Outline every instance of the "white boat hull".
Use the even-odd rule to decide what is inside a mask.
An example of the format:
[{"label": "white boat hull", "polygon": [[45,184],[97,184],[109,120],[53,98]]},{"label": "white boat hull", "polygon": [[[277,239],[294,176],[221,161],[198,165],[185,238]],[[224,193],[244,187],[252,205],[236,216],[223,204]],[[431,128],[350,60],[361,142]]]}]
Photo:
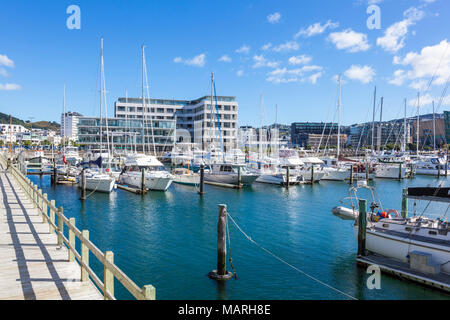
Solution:
[{"label": "white boat hull", "polygon": [[200,176],[197,174],[193,174],[191,175],[173,175],[173,182],[179,184],[194,186],[199,185],[200,183]]},{"label": "white boat hull", "polygon": [[[232,184],[237,185],[238,183],[238,174],[223,174],[205,173],[205,181],[219,183],[228,184]],[[255,182],[259,175],[252,175],[242,174],[241,177],[241,184],[246,185],[250,185],[254,182]]]},{"label": "white boat hull", "polygon": [[[450,263],[445,263],[450,260],[450,247],[426,242],[420,242],[379,232],[375,232],[368,229],[366,233],[366,249],[377,254],[404,262],[408,263],[408,254],[413,251],[418,251],[431,254],[433,262],[436,263],[441,264],[441,272],[450,273]],[[358,237],[358,227],[355,225],[354,230],[356,238]]]},{"label": "white boat hull", "polygon": [[330,168],[324,168],[325,174],[322,178],[322,180],[342,181],[349,179],[350,172],[349,171],[349,170],[340,169]]},{"label": "white boat hull", "polygon": [[399,166],[386,166],[380,165],[382,166],[378,166],[375,170],[375,177],[377,178],[398,179],[404,179],[405,177],[406,171],[406,167],[402,166],[401,171]]},{"label": "white boat hull", "polygon": [[[110,193],[111,193],[114,187],[115,183],[114,179],[108,178],[90,178],[86,177],[86,190],[99,192]],[[81,179],[79,179],[79,181],[78,185],[81,189]]]},{"label": "white boat hull", "polygon": [[[147,190],[165,191],[169,188],[172,182],[172,177],[168,176],[168,177],[163,176],[159,177],[155,175],[147,174],[146,172],[145,179],[145,186]],[[130,173],[123,173],[120,178],[121,183],[130,186],[137,188],[141,188],[142,182],[142,174],[139,172],[134,172]]]},{"label": "white boat hull", "polygon": [[285,179],[283,175],[279,174],[261,174],[255,181],[255,182],[262,183],[270,184],[281,185],[285,182]]}]

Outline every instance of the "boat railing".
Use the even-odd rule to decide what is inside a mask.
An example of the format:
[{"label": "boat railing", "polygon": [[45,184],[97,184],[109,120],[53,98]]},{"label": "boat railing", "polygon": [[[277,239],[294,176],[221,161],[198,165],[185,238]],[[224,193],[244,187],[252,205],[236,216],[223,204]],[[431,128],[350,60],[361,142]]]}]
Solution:
[{"label": "boat railing", "polygon": [[[102,252],[93,242],[89,240],[89,230],[79,230],[75,225],[75,218],[68,219],[63,213],[63,207],[57,207],[54,200],[49,200],[47,195],[17,169],[15,165],[11,164],[6,158],[0,155],[0,161],[7,166],[8,170],[16,180],[24,192],[28,196],[44,222],[49,223],[49,233],[56,233],[59,246],[65,245],[68,249],[68,261],[77,261],[81,267],[81,281],[88,281],[90,277],[96,285],[102,292],[105,300],[116,300],[114,293],[114,279],[117,279],[128,291],[132,295],[139,300],[155,300],[155,288],[151,285],[145,285],[141,288],[126,275],[114,262],[114,253],[111,251]],[[89,254],[92,253],[104,267],[103,282],[92,269],[89,264]],[[79,253],[77,250],[75,244],[75,238],[78,238],[81,244]],[[65,226],[68,231],[68,239],[64,234]]]}]

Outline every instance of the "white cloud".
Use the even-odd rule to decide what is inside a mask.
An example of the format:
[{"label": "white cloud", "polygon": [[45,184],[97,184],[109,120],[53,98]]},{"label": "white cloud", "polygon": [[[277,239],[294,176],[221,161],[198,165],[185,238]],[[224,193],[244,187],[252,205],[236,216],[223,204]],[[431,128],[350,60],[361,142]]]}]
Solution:
[{"label": "white cloud", "polygon": [[265,51],[271,48],[272,47],[272,43],[268,43],[264,45],[260,48]]},{"label": "white cloud", "polygon": [[239,77],[243,76],[244,72],[243,70],[238,70],[236,74],[238,77]]},{"label": "white cloud", "polygon": [[242,47],[234,51],[237,53],[243,53],[248,54],[250,50],[250,47],[244,44]]},{"label": "white cloud", "polygon": [[17,84],[0,84],[0,91],[9,91],[20,90],[21,88],[21,86]]},{"label": "white cloud", "polygon": [[369,66],[352,65],[349,69],[344,72],[345,76],[350,79],[359,81],[364,84],[368,83],[372,81],[374,76],[375,76],[375,72],[373,68]]},{"label": "white cloud", "polygon": [[399,69],[394,74],[394,79],[390,83],[398,85],[402,85],[407,79],[413,82],[409,85],[413,87],[418,87],[422,80],[428,82],[433,78],[432,85],[441,85],[445,83],[450,76],[450,51],[448,47],[450,44],[447,40],[443,40],[438,45],[423,47],[420,53],[412,52],[407,53],[404,58],[397,56],[394,57],[394,64],[410,67],[410,70]]},{"label": "white cloud", "polygon": [[424,17],[424,12],[416,8],[410,8],[404,12],[405,19],[394,24],[387,28],[385,32],[383,37],[377,38],[377,45],[381,47],[388,52],[395,53],[399,50],[404,47],[405,43],[405,39],[408,33],[408,29],[419,21]]},{"label": "white cloud", "polygon": [[0,76],[7,77],[9,76],[8,71],[7,73],[6,69],[2,68],[0,68]]},{"label": "white cloud", "polygon": [[13,61],[10,59],[5,55],[0,55],[0,66],[4,66],[13,68],[14,66],[14,61]]},{"label": "white cloud", "polygon": [[231,62],[232,60],[228,55],[224,55],[217,61],[226,62]]},{"label": "white cloud", "polygon": [[299,49],[299,45],[297,42],[293,41],[288,41],[284,43],[277,46],[273,48],[273,51],[278,52],[296,51]]},{"label": "white cloud", "polygon": [[262,55],[254,55],[253,58],[254,62],[253,68],[258,68],[265,67],[276,68],[278,67],[280,63],[276,61],[269,61]]},{"label": "white cloud", "polygon": [[321,77],[323,73],[322,72],[318,72],[308,77],[308,81],[312,83],[312,84],[316,84],[317,80]]},{"label": "white cloud", "polygon": [[288,59],[289,64],[294,65],[307,64],[311,62],[312,61],[312,57],[305,55],[301,55],[297,56],[293,56]]},{"label": "white cloud", "polygon": [[[309,66],[304,66],[300,68],[292,69],[282,68],[278,68],[268,73],[268,78],[267,76],[266,81],[279,84],[280,83],[303,82],[307,81],[311,83],[315,84],[322,75],[323,74],[322,69],[324,68],[314,65]],[[316,71],[313,75],[310,73]]]},{"label": "white cloud", "polygon": [[267,17],[268,22],[273,24],[275,23],[279,23],[279,22],[281,18],[281,14],[277,12],[276,12],[272,14],[269,14]]},{"label": "white cloud", "polygon": [[173,61],[176,63],[183,63],[187,65],[199,67],[203,67],[205,65],[206,61],[206,54],[203,53],[196,56],[191,59],[183,59],[180,57],[176,57]]},{"label": "white cloud", "polygon": [[335,44],[337,49],[342,50],[346,50],[352,53],[362,51],[367,51],[370,47],[367,40],[367,35],[362,33],[358,33],[350,29],[343,30],[345,31],[331,33],[327,39],[334,44]]},{"label": "white cloud", "polygon": [[450,95],[448,95],[442,98],[442,102],[439,101],[441,101],[441,97],[432,97],[428,92],[427,94],[419,96],[419,101],[418,100],[417,97],[414,98],[408,101],[408,106],[412,106],[417,108],[418,102],[419,102],[420,106],[420,107],[424,107],[432,105],[433,101],[434,101],[436,108],[441,102],[441,106],[450,106]]},{"label": "white cloud", "polygon": [[333,22],[329,20],[323,25],[320,24],[322,23],[316,23],[312,25],[305,29],[302,29],[294,35],[295,40],[296,39],[301,36],[310,37],[320,34],[321,34],[326,31],[327,28],[332,29],[336,28],[340,25],[339,24],[338,22]]}]

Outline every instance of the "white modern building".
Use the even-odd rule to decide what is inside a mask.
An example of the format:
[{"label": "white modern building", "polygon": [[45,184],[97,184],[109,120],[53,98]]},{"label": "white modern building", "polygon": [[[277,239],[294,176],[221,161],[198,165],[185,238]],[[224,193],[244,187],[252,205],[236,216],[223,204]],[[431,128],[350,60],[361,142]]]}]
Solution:
[{"label": "white modern building", "polygon": [[226,151],[237,147],[237,138],[238,104],[235,97],[225,96],[219,96],[213,99],[212,105],[210,96],[205,96],[195,100],[145,99],[144,104],[142,98],[119,98],[115,105],[115,117],[125,119],[139,119],[151,127],[151,121],[172,120],[176,120],[176,142],[186,142],[197,143],[205,149],[211,146],[222,147]]},{"label": "white modern building", "polygon": [[0,124],[0,133],[3,134],[10,134],[14,135],[18,133],[27,132],[31,131],[21,125],[11,124],[13,125],[7,124]]},{"label": "white modern building", "polygon": [[82,115],[76,112],[66,112],[61,115],[61,123],[60,134],[62,138],[66,138],[69,140],[73,141],[77,141],[78,139],[78,124],[79,118],[83,116]]}]

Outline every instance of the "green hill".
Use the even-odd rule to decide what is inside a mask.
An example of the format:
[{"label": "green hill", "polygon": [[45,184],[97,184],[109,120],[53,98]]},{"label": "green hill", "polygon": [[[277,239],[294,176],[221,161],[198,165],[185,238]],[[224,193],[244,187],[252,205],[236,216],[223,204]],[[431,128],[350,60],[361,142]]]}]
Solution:
[{"label": "green hill", "polygon": [[[39,121],[31,123],[30,121],[24,121],[20,119],[13,117],[12,118],[12,124],[21,125],[29,129],[31,128],[35,128],[49,130],[58,131],[60,130],[60,126],[61,125],[56,122],[52,121],[53,122],[45,121]],[[6,114],[0,112],[0,124],[9,124],[10,122],[10,116]]]}]

